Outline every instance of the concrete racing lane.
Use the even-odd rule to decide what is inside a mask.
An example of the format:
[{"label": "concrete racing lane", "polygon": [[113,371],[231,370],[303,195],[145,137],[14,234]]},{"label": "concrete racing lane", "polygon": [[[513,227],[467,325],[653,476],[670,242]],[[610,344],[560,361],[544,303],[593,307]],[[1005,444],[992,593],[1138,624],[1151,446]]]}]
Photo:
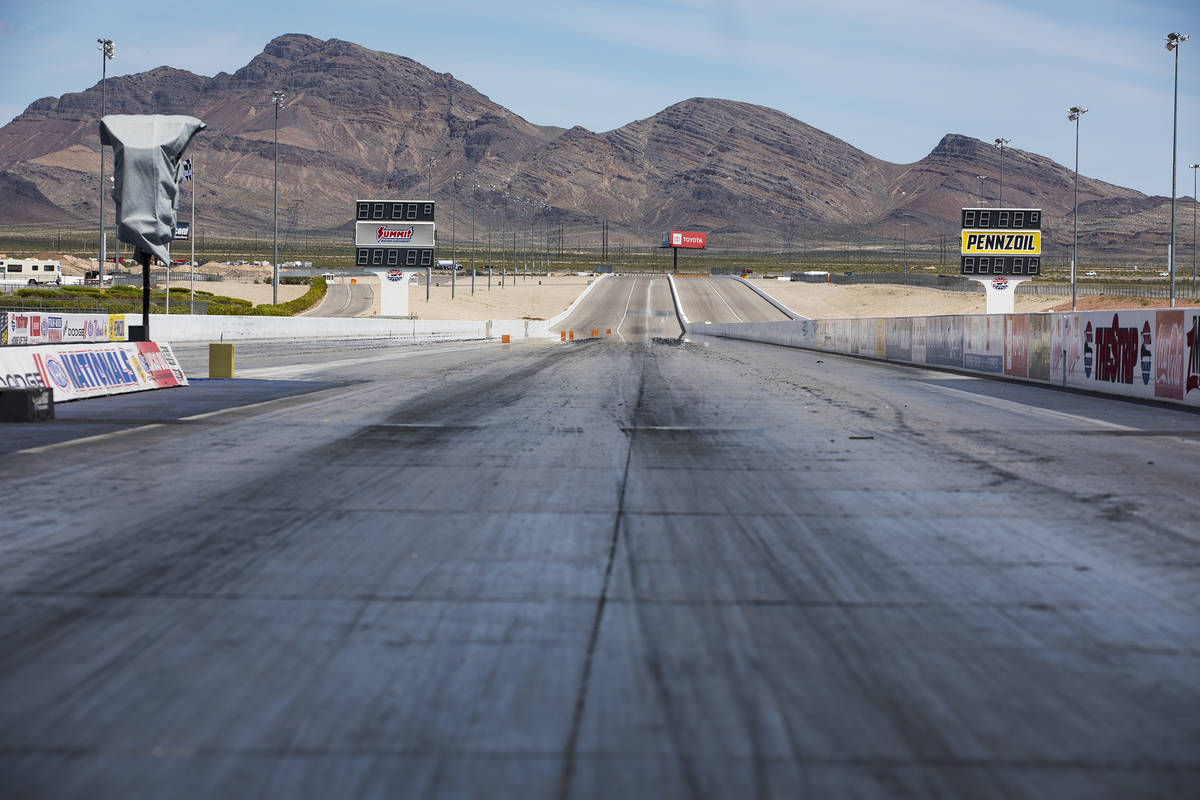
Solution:
[{"label": "concrete racing lane", "polygon": [[[620,281],[575,323],[615,322],[622,335],[574,343],[421,347],[271,343],[239,345],[239,364],[325,388],[234,412],[8,456],[0,463],[5,499],[0,562],[0,776],[11,797],[302,797],[1187,796],[1200,780],[1200,547],[1194,479],[1200,418],[1192,412],[735,341],[668,342],[655,278]],[[202,350],[181,348],[180,359],[193,372]]]}]

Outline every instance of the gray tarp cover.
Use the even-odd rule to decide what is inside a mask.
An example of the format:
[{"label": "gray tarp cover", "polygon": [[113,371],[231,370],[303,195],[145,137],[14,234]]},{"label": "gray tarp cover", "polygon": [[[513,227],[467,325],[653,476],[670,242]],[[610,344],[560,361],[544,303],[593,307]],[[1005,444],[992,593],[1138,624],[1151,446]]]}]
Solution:
[{"label": "gray tarp cover", "polygon": [[106,115],[101,121],[101,144],[113,146],[115,161],[115,184],[113,195],[116,205],[118,239],[131,245],[137,250],[153,254],[166,263],[169,259],[167,247],[174,234],[179,193],[179,165],[182,153],[196,133],[206,126],[198,118],[179,115]]}]

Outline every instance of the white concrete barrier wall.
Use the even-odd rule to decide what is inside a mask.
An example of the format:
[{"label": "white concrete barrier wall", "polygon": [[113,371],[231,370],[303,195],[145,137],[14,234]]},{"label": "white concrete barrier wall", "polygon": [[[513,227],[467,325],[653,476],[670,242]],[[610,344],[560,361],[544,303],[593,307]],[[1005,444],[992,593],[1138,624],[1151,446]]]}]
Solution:
[{"label": "white concrete barrier wall", "polygon": [[565,311],[557,315],[546,321],[546,335],[564,320],[571,314],[584,299],[600,282],[612,273],[602,273],[597,278],[587,285],[583,291],[572,303]]},{"label": "white concrete barrier wall", "polygon": [[761,323],[725,323],[691,327],[693,332],[925,366],[947,368],[1038,383],[1062,385],[1096,392],[1200,406],[1200,309],[1159,309],[1151,310],[814,320]]},{"label": "white concrete barrier wall", "polygon": [[[427,340],[457,340],[498,338],[505,333],[514,338],[544,338],[549,336],[547,322],[516,320],[454,321],[411,319],[241,316],[195,315],[169,315],[151,314],[151,334],[156,339],[179,342],[291,338],[409,338]],[[141,324],[142,314],[126,314],[126,326]]]}]

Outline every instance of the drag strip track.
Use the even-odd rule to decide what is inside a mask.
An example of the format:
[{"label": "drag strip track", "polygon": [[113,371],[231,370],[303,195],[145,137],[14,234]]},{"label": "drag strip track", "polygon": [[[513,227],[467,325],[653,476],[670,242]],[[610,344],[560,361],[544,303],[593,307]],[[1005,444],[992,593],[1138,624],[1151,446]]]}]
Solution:
[{"label": "drag strip track", "polygon": [[372,287],[361,282],[353,284],[329,282],[327,292],[321,303],[303,314],[303,316],[326,317],[353,317],[369,315],[374,301],[374,294]]},{"label": "drag strip track", "polygon": [[684,313],[692,323],[704,323],[782,321],[790,318],[741,282],[727,278],[686,278],[676,278],[675,284]]},{"label": "drag strip track", "polygon": [[673,309],[668,281],[664,276],[622,276],[608,277],[588,295],[568,318],[556,326],[556,330],[574,331],[576,337],[588,337],[593,329],[603,336],[608,329],[621,341],[645,341],[655,338],[675,338],[683,333]]},{"label": "drag strip track", "polygon": [[[348,797],[1185,796],[1200,778],[1200,547],[1194,479],[1200,424],[1196,413],[737,341],[668,342],[657,278],[624,281],[580,322],[612,321],[626,339],[431,348],[309,343],[239,344],[239,364],[327,387],[308,394],[0,460],[6,499],[0,541],[0,773],[9,796]],[[202,348],[178,353],[193,371]]]}]

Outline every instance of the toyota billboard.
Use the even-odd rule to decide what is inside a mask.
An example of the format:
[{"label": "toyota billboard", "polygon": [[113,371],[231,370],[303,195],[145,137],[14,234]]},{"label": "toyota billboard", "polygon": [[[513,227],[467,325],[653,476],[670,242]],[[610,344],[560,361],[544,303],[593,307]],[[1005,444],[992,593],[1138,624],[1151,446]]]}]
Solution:
[{"label": "toyota billboard", "polygon": [[683,248],[704,249],[706,245],[706,234],[699,232],[675,231],[668,231],[663,233],[661,247]]}]

